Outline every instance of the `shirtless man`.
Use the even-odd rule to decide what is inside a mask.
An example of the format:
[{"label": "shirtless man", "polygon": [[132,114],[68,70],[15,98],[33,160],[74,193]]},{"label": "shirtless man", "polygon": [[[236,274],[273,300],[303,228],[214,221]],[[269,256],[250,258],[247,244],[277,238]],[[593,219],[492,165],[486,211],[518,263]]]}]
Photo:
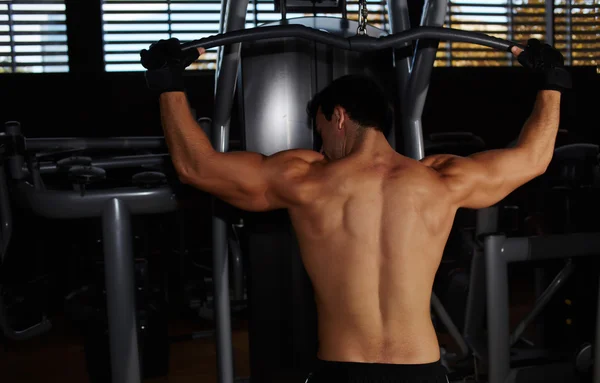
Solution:
[{"label": "shirtless man", "polygon": [[352,76],[336,80],[312,100],[309,110],[323,141],[322,153],[309,150],[288,150],[269,156],[248,152],[220,153],[214,150],[209,139],[193,118],[183,88],[182,71],[203,52],[181,52],[178,40],[172,39],[155,43],[141,54],[148,86],[159,94],[162,123],[174,165],[182,181],[211,194],[236,207],[250,211],[288,210],[299,241],[303,262],[313,283],[318,314],[319,365],[308,382],[446,382],[445,369],[441,366],[439,346],[430,315],[430,299],[435,275],[458,207],[477,209],[496,204],[517,188],[545,172],[552,158],[559,121],[561,91],[569,86],[569,76],[562,66],[562,56],[555,50],[532,39],[526,52],[514,47],[512,52],[539,80],[539,91],[532,114],[525,124],[515,147],[478,153],[467,158],[448,155],[435,155],[419,161],[398,154],[388,143],[382,131],[387,120],[387,102],[381,90],[369,78]]}]

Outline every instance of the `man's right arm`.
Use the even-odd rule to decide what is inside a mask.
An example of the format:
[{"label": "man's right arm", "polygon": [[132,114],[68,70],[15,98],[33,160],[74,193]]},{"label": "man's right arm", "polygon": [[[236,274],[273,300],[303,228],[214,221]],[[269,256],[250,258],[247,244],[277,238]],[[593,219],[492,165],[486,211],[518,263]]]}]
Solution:
[{"label": "man's right arm", "polygon": [[492,206],[503,199],[514,190],[545,172],[552,158],[559,125],[560,92],[551,90],[542,90],[538,94],[535,105],[532,113],[522,129],[517,145],[512,148],[493,150],[477,153],[468,157],[461,157],[449,155],[438,155],[425,158],[423,163],[435,169],[441,176],[444,183],[448,189],[456,206],[476,209]]}]

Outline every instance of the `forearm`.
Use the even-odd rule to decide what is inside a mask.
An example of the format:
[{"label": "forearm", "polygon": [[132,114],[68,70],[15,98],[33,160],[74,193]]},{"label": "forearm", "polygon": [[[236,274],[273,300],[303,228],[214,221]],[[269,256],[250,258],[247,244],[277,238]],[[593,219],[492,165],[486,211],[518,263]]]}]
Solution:
[{"label": "forearm", "polygon": [[203,158],[207,158],[215,152],[207,136],[195,120],[191,113],[185,93],[181,92],[165,92],[160,97],[160,102],[161,120],[166,142],[168,146],[173,164],[180,176],[184,177],[198,173],[198,165],[200,165]]},{"label": "forearm", "polygon": [[560,116],[560,104],[561,96],[559,92],[555,91],[540,91],[537,96],[533,111],[523,127],[516,147],[524,149],[530,154],[530,163],[538,165],[544,168],[549,164],[552,158],[559,126]]}]

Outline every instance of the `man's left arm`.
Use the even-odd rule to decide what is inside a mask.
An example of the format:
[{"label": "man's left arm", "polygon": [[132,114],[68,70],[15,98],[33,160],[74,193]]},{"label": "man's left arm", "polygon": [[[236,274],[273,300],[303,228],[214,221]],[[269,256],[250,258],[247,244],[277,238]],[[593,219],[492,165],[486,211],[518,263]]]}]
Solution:
[{"label": "man's left arm", "polygon": [[161,118],[166,140],[174,166],[182,182],[186,183],[211,194],[238,208],[249,211],[265,211],[291,207],[305,203],[316,195],[319,182],[316,175],[315,169],[324,158],[320,153],[307,150],[291,150],[278,153],[272,156],[265,156],[258,153],[246,152],[237,152],[221,153],[214,150],[209,139],[192,116],[185,93],[181,92],[165,92],[160,95]]}]

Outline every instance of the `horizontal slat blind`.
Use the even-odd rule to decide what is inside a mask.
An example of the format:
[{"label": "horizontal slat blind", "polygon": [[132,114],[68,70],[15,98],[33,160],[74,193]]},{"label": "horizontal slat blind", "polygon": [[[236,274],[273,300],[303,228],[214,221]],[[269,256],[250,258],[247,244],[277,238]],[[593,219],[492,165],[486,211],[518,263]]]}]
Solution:
[{"label": "horizontal slat blind", "polygon": [[54,0],[34,1],[20,0],[18,1],[0,1],[0,73],[13,72],[68,72],[69,66],[65,17],[65,5],[63,0]]},{"label": "horizontal slat blind", "polygon": [[[448,9],[445,26],[464,30],[479,31],[501,38],[522,42],[530,38],[535,38],[546,41],[553,36],[555,47],[559,49],[565,57],[567,65],[598,65],[600,61],[600,2],[596,0],[547,0],[554,1],[553,12],[547,14],[546,0],[491,0],[485,1],[462,0],[448,2]],[[513,65],[516,61],[510,54],[471,44],[441,42],[439,48],[436,65],[441,66],[500,66]],[[546,30],[548,16],[552,30]]]},{"label": "horizontal slat blind", "polygon": [[[196,39],[217,33],[221,7],[221,0],[104,0],[103,10],[106,70],[111,71],[142,70],[139,60],[139,51],[148,47],[151,43],[163,38],[176,37],[183,41]],[[523,42],[530,38],[547,39],[546,0],[457,0],[448,2],[448,10],[445,26],[459,29],[483,32],[497,37]],[[569,65],[600,65],[600,0],[554,0],[553,19],[553,29],[549,31],[556,47],[562,51]],[[492,50],[488,48],[464,43],[450,43],[441,42],[437,56],[436,66],[499,66],[514,65],[515,61],[511,54]],[[280,19],[280,14],[275,11],[273,0],[249,0],[246,28],[251,28],[263,23]],[[369,23],[389,31],[386,1],[369,0]],[[189,69],[214,69],[216,54],[214,48]],[[358,1],[348,1],[348,17],[357,20]],[[289,18],[304,16],[300,14],[288,14]]]},{"label": "horizontal slat blind", "polygon": [[[104,42],[106,71],[133,71],[144,70],[139,63],[139,52],[157,40],[175,37],[183,41],[190,41],[218,33],[221,7],[220,0],[110,0],[104,0],[103,11]],[[267,22],[279,20],[281,16],[275,9],[273,0],[249,0],[246,28],[252,28]],[[369,24],[388,29],[385,1],[368,0]],[[216,49],[212,49],[204,55],[202,60],[191,66],[190,69],[215,69]],[[357,19],[358,1],[347,1],[348,18]],[[300,17],[304,14],[287,13],[288,18]]]},{"label": "horizontal slat blind", "polygon": [[554,19],[554,30],[555,46],[562,51],[566,59],[567,64],[574,65],[600,65],[600,0],[594,0],[580,1],[574,0],[555,0]]}]

